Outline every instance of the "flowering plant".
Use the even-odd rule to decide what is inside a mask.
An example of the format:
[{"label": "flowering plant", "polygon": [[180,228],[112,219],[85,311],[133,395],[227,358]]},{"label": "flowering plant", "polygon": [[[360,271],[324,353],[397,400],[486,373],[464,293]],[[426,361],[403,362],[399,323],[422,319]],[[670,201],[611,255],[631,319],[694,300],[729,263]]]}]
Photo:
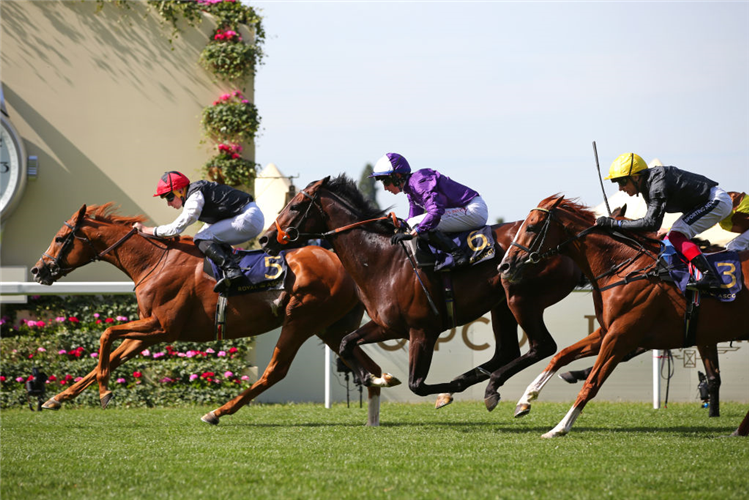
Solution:
[{"label": "flowering plant", "polygon": [[259,49],[257,46],[244,43],[240,35],[236,31],[217,29],[211,42],[205,47],[200,56],[199,61],[204,68],[223,80],[237,82],[244,80],[254,71]]},{"label": "flowering plant", "polygon": [[203,169],[205,176],[214,181],[234,186],[239,185],[244,185],[250,187],[255,177],[256,165],[254,162],[244,159],[241,155],[242,147],[237,144],[231,144],[221,143],[217,145],[218,153],[205,164]]},{"label": "flowering plant", "polygon": [[210,106],[204,109],[201,122],[207,135],[217,142],[226,141],[236,143],[249,141],[253,140],[259,128],[259,118],[256,107],[237,89],[232,92],[224,94]]}]

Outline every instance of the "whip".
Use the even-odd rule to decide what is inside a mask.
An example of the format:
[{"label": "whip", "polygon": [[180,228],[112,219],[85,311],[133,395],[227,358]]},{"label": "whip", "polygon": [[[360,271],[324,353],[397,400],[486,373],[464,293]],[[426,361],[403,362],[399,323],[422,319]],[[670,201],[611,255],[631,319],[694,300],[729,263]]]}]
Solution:
[{"label": "whip", "polygon": [[597,150],[596,143],[594,140],[592,144],[593,146],[594,154],[600,183],[602,190],[605,203],[609,216],[613,215],[612,214],[606,195],[600,168],[598,155]]}]

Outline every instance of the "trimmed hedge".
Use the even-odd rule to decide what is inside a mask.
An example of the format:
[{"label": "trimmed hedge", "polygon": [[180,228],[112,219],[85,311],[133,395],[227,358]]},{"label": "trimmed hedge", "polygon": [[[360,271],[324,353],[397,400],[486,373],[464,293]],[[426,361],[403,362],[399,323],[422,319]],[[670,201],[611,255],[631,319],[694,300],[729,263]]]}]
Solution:
[{"label": "trimmed hedge", "polygon": [[[25,382],[31,377],[32,367],[37,367],[49,377],[46,386],[47,400],[95,368],[98,360],[99,337],[108,324],[125,322],[138,317],[135,297],[111,296],[77,297],[31,297],[28,305],[3,305],[3,314],[0,326],[0,409],[27,404]],[[165,346],[155,345],[111,372],[109,388],[116,395],[111,404],[133,407],[178,406],[198,404],[223,404],[251,385],[250,366],[246,360],[252,348],[252,338],[206,343],[183,342]],[[64,404],[68,406],[99,406],[98,384],[94,383],[77,398]],[[37,320],[18,319],[23,309],[29,309]]]}]

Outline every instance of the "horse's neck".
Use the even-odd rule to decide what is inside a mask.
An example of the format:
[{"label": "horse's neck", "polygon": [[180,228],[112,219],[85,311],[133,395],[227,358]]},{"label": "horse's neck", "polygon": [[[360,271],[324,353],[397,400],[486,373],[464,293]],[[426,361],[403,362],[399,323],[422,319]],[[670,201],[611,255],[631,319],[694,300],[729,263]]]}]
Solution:
[{"label": "horse's neck", "polygon": [[[648,265],[643,262],[643,255],[636,250],[621,243],[614,241],[611,236],[604,234],[592,233],[569,245],[567,253],[576,263],[593,284],[597,276],[604,276],[597,285],[604,286],[606,281],[621,279],[621,276],[642,269]],[[625,263],[626,264],[612,274],[612,270]],[[626,262],[631,259],[631,263]]]},{"label": "horse's neck", "polygon": [[[133,234],[101,258],[113,265],[135,280],[143,273],[157,265],[165,256],[168,242],[158,240],[148,241],[138,234]],[[128,227],[112,224],[111,230],[107,232],[107,236],[100,239],[102,248],[96,248],[100,253],[118,243],[130,231]]]}]

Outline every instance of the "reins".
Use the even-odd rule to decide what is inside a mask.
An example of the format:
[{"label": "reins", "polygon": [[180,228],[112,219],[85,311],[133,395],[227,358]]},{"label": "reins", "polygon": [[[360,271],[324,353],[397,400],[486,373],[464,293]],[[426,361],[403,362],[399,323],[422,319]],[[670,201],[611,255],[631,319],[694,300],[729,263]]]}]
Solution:
[{"label": "reins", "polygon": [[[611,231],[611,236],[638,251],[638,255],[626,259],[622,262],[614,265],[605,272],[593,278],[591,285],[598,291],[602,291],[636,281],[649,278],[653,275],[650,271],[657,265],[658,256],[655,255],[636,239],[617,231]],[[510,244],[528,253],[528,257],[523,264],[536,264],[541,261],[561,253],[566,246],[588,235],[600,227],[593,225],[583,230],[543,253],[539,253],[547,234],[549,226],[552,220],[561,224],[566,233],[570,233],[569,229],[555,218],[554,212],[563,198],[560,197],[550,209],[539,207],[532,209],[547,213],[548,215],[538,237],[527,247],[514,241]],[[653,263],[643,268],[632,271],[620,281],[600,287],[596,284],[599,280],[615,274],[637,260],[640,255],[646,255],[653,259]],[[663,243],[659,240],[655,240],[643,236],[647,241]]]}]

